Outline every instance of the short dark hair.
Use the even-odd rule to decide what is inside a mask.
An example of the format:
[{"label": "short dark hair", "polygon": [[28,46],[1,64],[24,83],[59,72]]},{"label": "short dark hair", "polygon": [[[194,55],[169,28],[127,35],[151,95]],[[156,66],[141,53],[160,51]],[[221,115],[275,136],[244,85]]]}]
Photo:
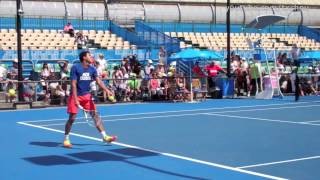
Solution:
[{"label": "short dark hair", "polygon": [[91,52],[88,51],[84,51],[80,53],[79,56],[80,62],[83,62],[85,56],[89,53]]}]

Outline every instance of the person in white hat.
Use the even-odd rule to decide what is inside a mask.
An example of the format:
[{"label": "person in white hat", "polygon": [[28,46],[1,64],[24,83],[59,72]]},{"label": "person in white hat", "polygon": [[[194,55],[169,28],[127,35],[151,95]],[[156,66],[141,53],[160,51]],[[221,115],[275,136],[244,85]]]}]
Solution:
[{"label": "person in white hat", "polygon": [[148,59],[148,62],[146,66],[145,67],[145,77],[147,78],[151,78],[152,71],[154,70],[153,61],[150,59]]}]

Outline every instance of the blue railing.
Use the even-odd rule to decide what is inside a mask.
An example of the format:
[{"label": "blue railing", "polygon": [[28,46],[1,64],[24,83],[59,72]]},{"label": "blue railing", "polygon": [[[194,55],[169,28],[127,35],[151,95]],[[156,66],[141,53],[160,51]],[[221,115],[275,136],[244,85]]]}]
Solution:
[{"label": "blue railing", "polygon": [[[188,23],[168,22],[146,22],[147,25],[159,31],[164,32],[221,32],[225,33],[226,31],[226,26],[225,24],[221,24],[199,23]],[[258,30],[250,29],[246,29],[245,30],[244,25],[231,25],[231,32],[236,33],[246,32],[253,33],[297,33],[298,31],[298,26],[277,25],[271,26],[268,27],[260,31]]]},{"label": "blue railing", "polygon": [[149,42],[138,36],[137,35],[136,33],[132,32],[129,31],[112,22],[110,22],[110,31],[118,36],[119,36],[128,41],[132,44],[134,44],[138,46],[140,48],[152,48],[152,44]]},{"label": "blue railing", "polygon": [[314,39],[319,42],[320,42],[320,32],[314,29],[304,26],[301,25],[300,27],[299,25],[298,34],[302,36],[306,36],[307,38]]},{"label": "blue railing", "polygon": [[[71,22],[73,26],[76,30],[105,30],[109,29],[110,24],[110,20],[88,20],[74,19],[54,18],[31,18],[27,17],[29,18],[22,18],[22,28],[25,29],[63,29],[63,27],[68,23],[66,22]],[[16,25],[16,19],[13,17],[0,17],[0,27],[3,29],[15,29]]]},{"label": "blue railing", "polygon": [[[23,50],[22,53],[22,59],[27,60],[37,61],[38,60],[54,60],[63,59],[71,61],[71,62],[75,60],[79,59],[78,55],[81,50]],[[99,50],[90,50],[92,54],[93,54],[96,58],[99,53],[104,54],[104,55],[106,59],[121,59],[129,55],[137,55],[137,56],[139,60],[154,59],[158,59],[158,49],[148,49],[126,50],[107,50],[101,49]],[[0,61],[3,60],[10,60],[17,58],[17,52],[14,50],[0,50]]]},{"label": "blue railing", "polygon": [[135,24],[135,30],[138,36],[143,38],[145,40],[150,42],[158,48],[161,46],[165,47],[168,53],[170,54],[173,52],[178,52],[180,49],[180,44],[179,40],[171,37],[158,30],[153,28],[141,21],[136,21]]}]

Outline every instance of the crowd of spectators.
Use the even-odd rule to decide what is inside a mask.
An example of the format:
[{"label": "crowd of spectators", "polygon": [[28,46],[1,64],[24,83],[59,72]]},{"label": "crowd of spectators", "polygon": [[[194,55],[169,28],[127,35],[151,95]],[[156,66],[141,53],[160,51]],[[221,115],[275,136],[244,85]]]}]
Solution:
[{"label": "crowd of spectators", "polygon": [[[188,77],[190,73],[177,72],[176,62],[174,61],[169,64],[165,64],[166,60],[154,61],[150,59],[143,61],[139,61],[135,55],[130,55],[124,58],[116,65],[106,60],[103,54],[99,54],[96,58],[92,57],[92,66],[96,67],[99,76],[104,82],[107,87],[114,93],[116,99],[112,102],[128,102],[134,100],[161,100],[188,101],[192,98],[190,91],[192,87],[194,97],[199,95],[204,98],[208,95],[214,97],[216,96],[215,92],[220,91],[217,81],[221,76],[226,74],[226,69],[221,67],[218,61],[210,61],[206,63],[198,61],[194,62],[192,69],[192,78]],[[71,64],[67,61],[57,61],[55,65],[44,62],[41,69],[38,74],[38,79],[30,79],[26,78],[23,84],[23,95],[26,101],[43,101],[47,103],[64,105],[70,93],[70,89],[69,80]],[[237,55],[232,55],[231,64],[231,73],[234,80],[234,93],[238,96],[251,96],[263,90],[264,86],[264,77],[269,77],[265,65],[257,60],[247,60]],[[278,70],[276,74],[275,68],[271,68],[271,76],[278,76],[280,88],[283,93],[291,93],[295,92],[295,73],[298,67],[294,60],[289,60],[286,53],[279,53],[276,64]],[[17,97],[17,60],[14,60],[11,67],[0,66],[0,90],[5,96],[5,102],[13,102]],[[300,78],[300,95],[319,95],[319,81],[320,65],[310,65]],[[96,101],[100,102],[104,102],[108,101],[108,96],[93,82],[91,85],[91,89]],[[32,83],[31,80],[38,80],[37,83]],[[192,83],[191,88],[190,79]]]}]

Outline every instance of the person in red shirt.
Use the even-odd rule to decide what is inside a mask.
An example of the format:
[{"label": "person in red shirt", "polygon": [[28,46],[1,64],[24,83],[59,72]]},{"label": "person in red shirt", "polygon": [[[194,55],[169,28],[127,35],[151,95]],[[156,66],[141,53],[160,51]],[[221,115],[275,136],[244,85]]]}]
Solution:
[{"label": "person in red shirt", "polygon": [[200,77],[201,78],[205,77],[205,75],[200,66],[199,67],[199,62],[197,61],[192,69],[192,71],[196,77]]},{"label": "person in red shirt", "polygon": [[211,64],[207,65],[205,68],[206,72],[207,70],[208,78],[208,84],[210,88],[216,86],[216,78],[219,72],[227,73],[226,72],[226,71],[218,65],[214,62],[216,61],[212,61]]}]

